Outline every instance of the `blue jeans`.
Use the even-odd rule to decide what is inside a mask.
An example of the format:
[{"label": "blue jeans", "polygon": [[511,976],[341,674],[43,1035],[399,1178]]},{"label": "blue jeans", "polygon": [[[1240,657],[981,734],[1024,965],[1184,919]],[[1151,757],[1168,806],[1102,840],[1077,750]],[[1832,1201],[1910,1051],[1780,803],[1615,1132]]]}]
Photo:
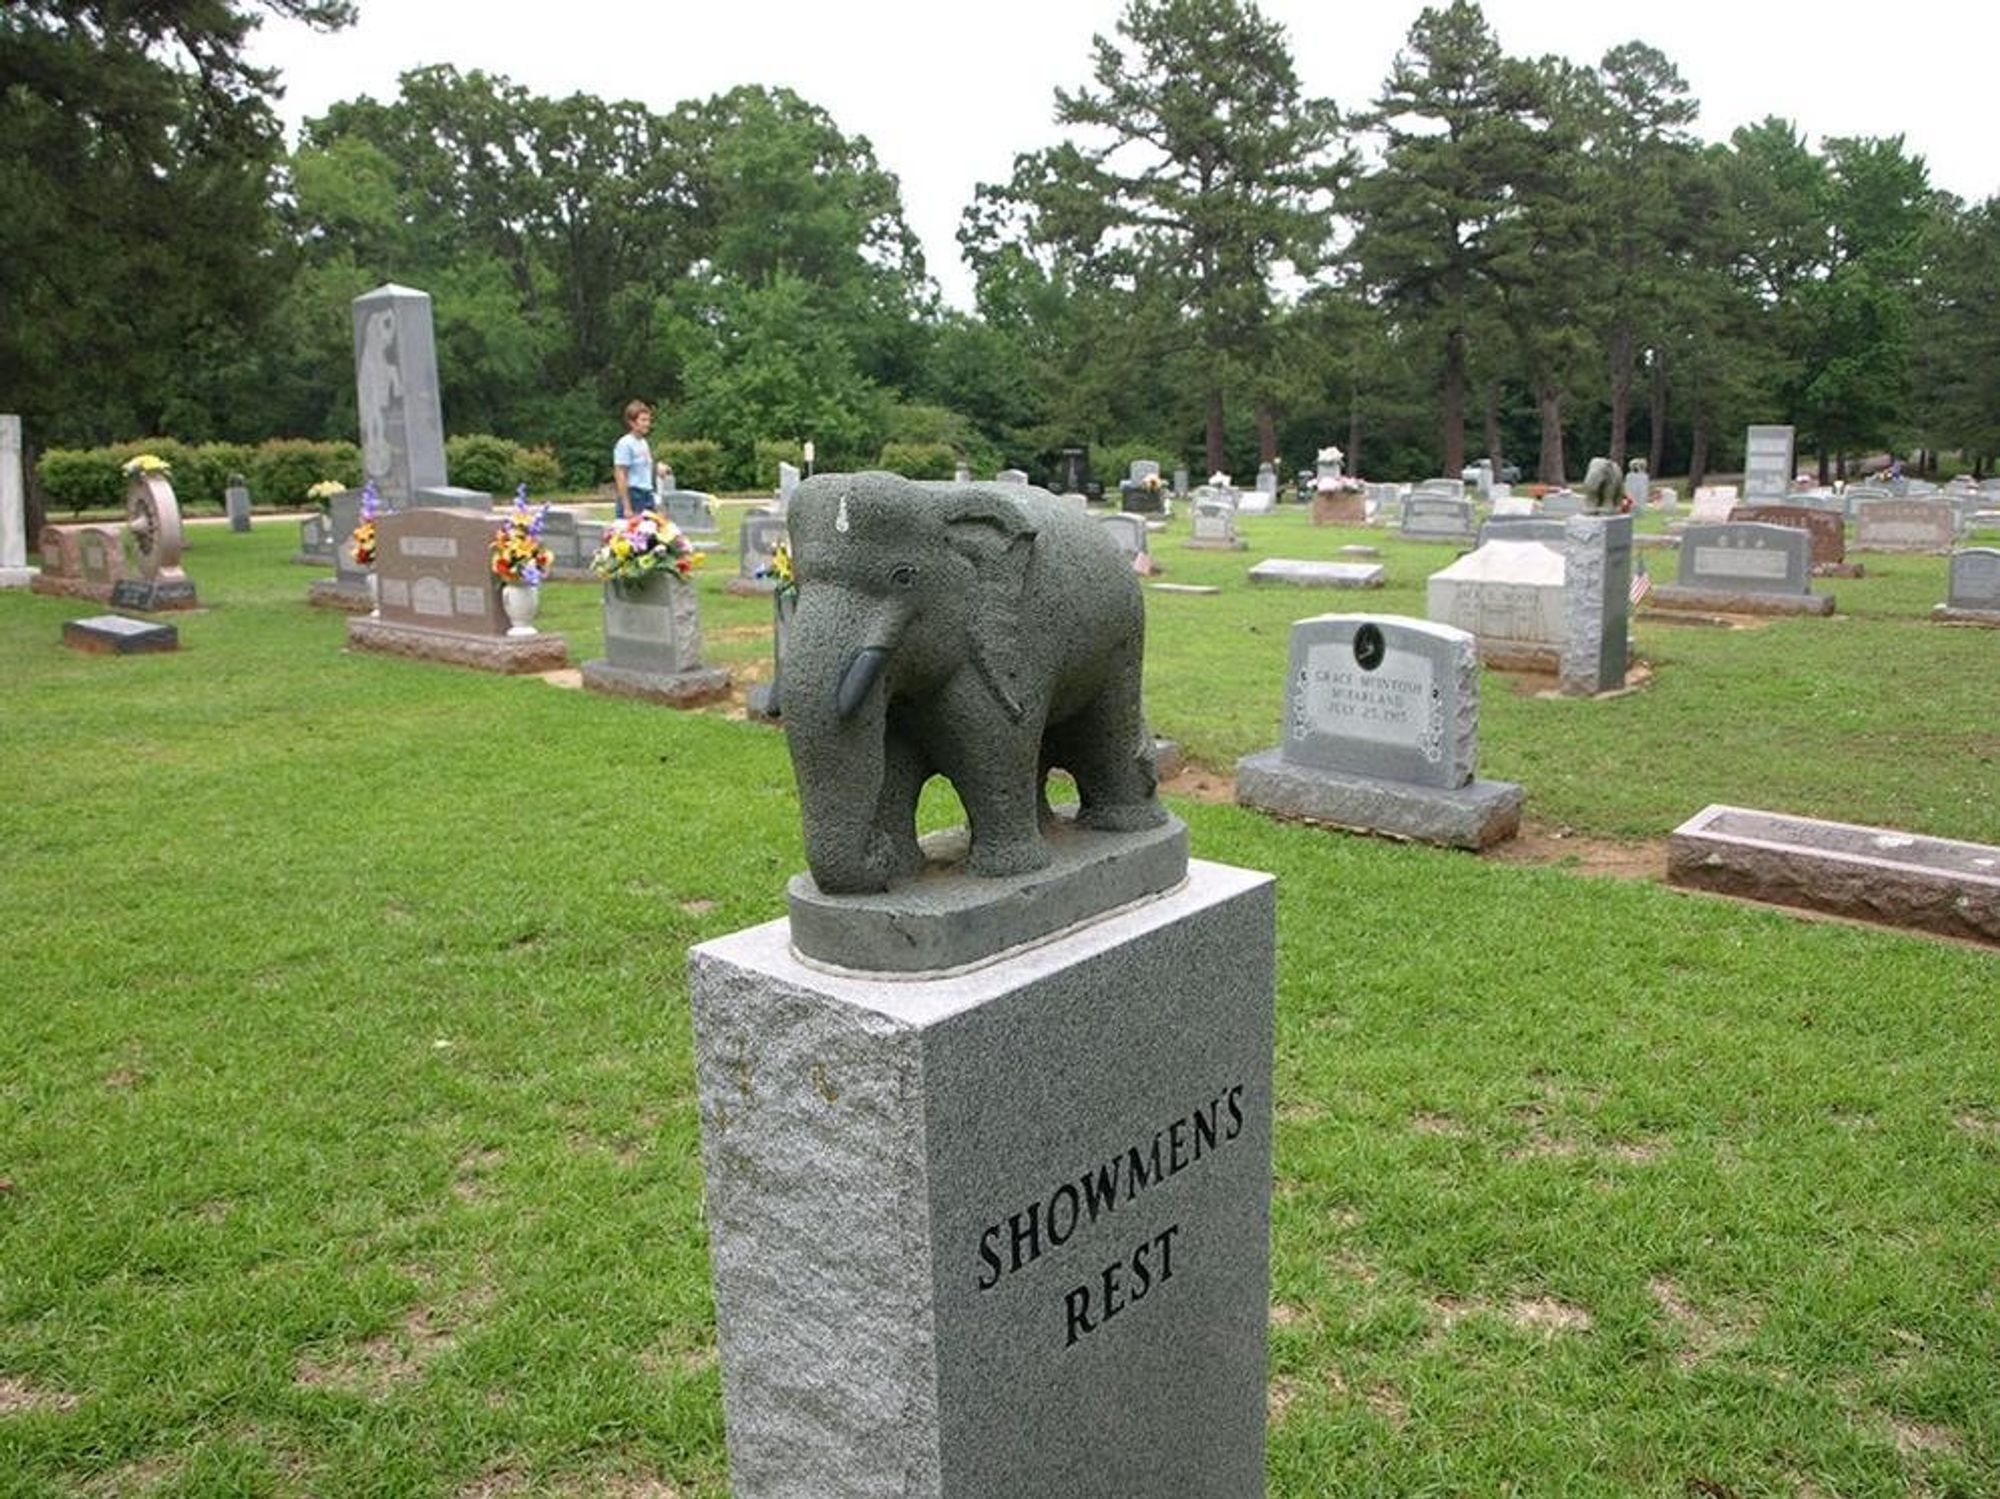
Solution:
[{"label": "blue jeans", "polygon": [[635,515],[643,511],[653,510],[657,509],[652,489],[628,484],[628,493],[630,501],[630,514]]}]

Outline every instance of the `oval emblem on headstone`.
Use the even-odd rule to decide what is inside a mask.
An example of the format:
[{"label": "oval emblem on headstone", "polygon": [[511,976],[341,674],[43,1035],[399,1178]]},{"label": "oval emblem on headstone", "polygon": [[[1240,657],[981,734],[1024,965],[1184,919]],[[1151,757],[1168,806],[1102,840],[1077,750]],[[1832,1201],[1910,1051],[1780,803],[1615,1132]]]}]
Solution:
[{"label": "oval emblem on headstone", "polygon": [[1356,630],[1353,641],[1353,652],[1356,662],[1363,670],[1372,672],[1380,666],[1386,653],[1386,645],[1380,628],[1372,623],[1364,623]]}]

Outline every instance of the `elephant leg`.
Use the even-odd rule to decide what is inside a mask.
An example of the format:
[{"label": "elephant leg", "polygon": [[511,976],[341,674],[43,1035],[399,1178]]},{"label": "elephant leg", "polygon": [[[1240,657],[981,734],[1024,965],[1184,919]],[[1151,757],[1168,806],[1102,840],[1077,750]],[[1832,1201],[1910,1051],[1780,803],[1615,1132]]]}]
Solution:
[{"label": "elephant leg", "polygon": [[891,880],[911,877],[921,870],[924,860],[916,835],[916,813],[921,790],[931,770],[918,745],[892,726],[885,732],[883,777],[874,824]]},{"label": "elephant leg", "polygon": [[1053,758],[1074,776],[1080,792],[1079,825],[1106,831],[1132,831],[1162,825],[1167,815],[1156,796],[1157,780],[1152,740],[1143,719],[1136,648],[1100,694],[1049,733]]},{"label": "elephant leg", "polygon": [[982,683],[962,676],[948,689],[927,722],[940,736],[930,747],[935,765],[951,781],[966,812],[971,838],[969,869],[982,877],[1024,873],[1047,866],[1052,856],[1040,833],[1040,811],[1044,803],[1039,720],[1015,722],[999,711]]}]

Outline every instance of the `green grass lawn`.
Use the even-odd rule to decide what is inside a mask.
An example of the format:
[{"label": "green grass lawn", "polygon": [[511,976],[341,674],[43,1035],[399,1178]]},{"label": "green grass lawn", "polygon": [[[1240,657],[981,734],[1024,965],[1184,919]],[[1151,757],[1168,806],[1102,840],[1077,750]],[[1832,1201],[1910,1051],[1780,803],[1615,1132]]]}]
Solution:
[{"label": "green grass lawn", "polygon": [[[59,627],[90,605],[0,594],[0,646],[12,676],[0,722],[0,910],[0,1495],[722,1495],[726,1489],[683,958],[687,945],[774,917],[802,854],[783,739],[764,726],[342,650],[344,617],[308,608],[292,524],[261,521],[249,536],[197,526],[186,563],[203,596],[177,655],[106,659],[64,650]],[[2000,954],[1615,881],[1278,824],[1236,807],[1183,803],[1197,854],[1279,876],[1278,1099],[1269,1465],[1271,1494],[1990,1495],[2000,1491]],[[1486,676],[1483,772],[1527,785],[1531,819],[1608,839],[1653,839],[1715,800],[2000,843],[2000,632],[1932,626],[1943,559],[1868,557],[1866,579],[1829,582],[1841,614],[1736,631],[1641,621],[1647,688],[1601,702],[1548,701]],[[1222,583],[1221,597],[1150,595],[1149,704],[1156,726],[1214,771],[1275,740],[1288,625],[1320,609],[1422,613],[1422,582],[1453,550],[1309,526],[1297,511],[1244,519],[1248,554],[1184,551],[1185,522],[1154,543],[1172,581]],[[1352,541],[1381,545],[1392,583],[1372,596],[1248,589],[1242,574],[1261,555],[1323,556]],[[734,542],[701,586],[711,662],[764,668],[770,605],[724,594]],[[541,614],[582,659],[599,651],[597,590],[552,584]]]}]

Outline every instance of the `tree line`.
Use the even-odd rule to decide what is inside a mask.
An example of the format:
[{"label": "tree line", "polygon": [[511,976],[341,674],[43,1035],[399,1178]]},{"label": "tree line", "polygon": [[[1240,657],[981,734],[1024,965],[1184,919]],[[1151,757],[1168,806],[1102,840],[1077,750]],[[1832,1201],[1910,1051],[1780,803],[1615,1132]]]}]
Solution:
[{"label": "tree line", "polygon": [[439,65],[404,74],[396,98],[336,103],[287,150],[270,105],[279,81],[247,65],[242,41],[264,11],[332,29],[354,19],[347,0],[19,0],[0,13],[0,304],[0,399],[45,447],[166,433],[193,443],[354,434],[350,299],[391,279],[432,293],[445,412],[452,427],[551,448],[575,485],[602,479],[619,406],[636,393],[662,404],[662,435],[717,443],[727,481],[760,484],[758,445],[814,439],[823,467],[876,463],[886,446],[948,448],[986,471],[1010,463],[1047,475],[1062,447],[1087,444],[1102,473],[1140,455],[1225,470],[1303,461],[1331,441],[1370,477],[1419,478],[1488,455],[1556,483],[1598,452],[1696,476],[1737,466],[1747,422],[1789,421],[1828,474],[1875,448],[1958,452],[1979,469],[2000,447],[2000,331],[1983,303],[2000,278],[2000,198],[1970,205],[1934,188],[1901,137],[1807,140],[1775,117],[1705,145],[1691,133],[1699,106],[1669,58],[1640,41],[1613,48],[1594,66],[1509,54],[1473,0],[1422,10],[1375,97],[1349,112],[1303,88],[1282,29],[1246,0],[1132,0],[1054,104],[1064,138],[976,191],[958,238],[976,280],[974,312],[942,306],[888,170],[821,108],[787,90],[748,86],[662,112],[584,94],[546,99],[503,78]]}]

